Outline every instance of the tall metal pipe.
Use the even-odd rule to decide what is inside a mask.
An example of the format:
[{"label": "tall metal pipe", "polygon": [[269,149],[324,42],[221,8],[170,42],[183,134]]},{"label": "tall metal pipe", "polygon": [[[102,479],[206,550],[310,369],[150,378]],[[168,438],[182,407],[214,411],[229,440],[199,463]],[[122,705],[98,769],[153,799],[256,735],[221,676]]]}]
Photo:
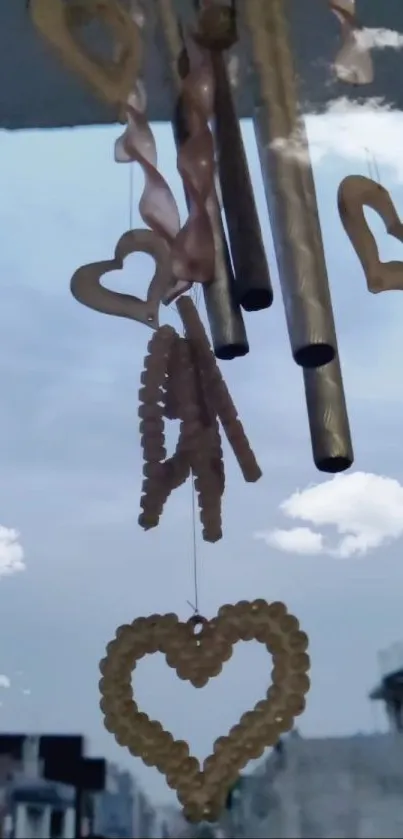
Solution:
[{"label": "tall metal pipe", "polygon": [[267,202],[273,233],[292,352],[296,362],[303,367],[317,367],[330,362],[337,353],[336,335],[313,178],[309,160],[309,152],[303,122],[300,118],[295,85],[295,74],[284,13],[283,0],[250,0],[239,5],[249,31],[259,91],[259,104],[255,111],[254,122]]},{"label": "tall metal pipe", "polygon": [[[216,357],[222,360],[226,360],[245,355],[250,351],[241,310],[235,295],[235,279],[216,192],[214,188],[206,204],[213,231],[215,247],[215,276],[212,282],[203,284],[204,297],[213,345]],[[172,81],[177,98],[177,102],[173,122],[175,140],[178,147],[188,138],[188,130],[180,96],[181,88],[181,79],[179,71],[179,60],[184,48],[179,25],[172,4],[172,0],[157,0],[157,8],[170,68]]]},{"label": "tall metal pipe", "polygon": [[338,350],[313,175],[304,123],[299,113],[291,53],[282,0],[249,0],[242,8],[246,14],[257,68],[260,99],[254,118],[256,136],[277,257],[291,342],[295,360],[304,367],[303,374],[314,462],[320,471],[334,473],[343,471],[352,465],[354,457]]}]

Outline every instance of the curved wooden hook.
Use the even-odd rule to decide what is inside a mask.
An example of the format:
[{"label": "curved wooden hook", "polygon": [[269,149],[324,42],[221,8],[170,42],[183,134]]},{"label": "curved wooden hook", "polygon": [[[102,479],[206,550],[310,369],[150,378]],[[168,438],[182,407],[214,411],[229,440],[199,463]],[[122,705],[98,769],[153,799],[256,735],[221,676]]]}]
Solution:
[{"label": "curved wooden hook", "polygon": [[362,265],[366,278],[369,291],[375,293],[391,290],[403,290],[403,261],[380,262],[379,251],[375,238],[370,229],[364,213],[364,206],[372,208],[383,220],[388,234],[403,242],[403,226],[389,193],[383,186],[364,176],[353,175],[345,178],[339,186],[338,195],[338,207],[341,221]]}]

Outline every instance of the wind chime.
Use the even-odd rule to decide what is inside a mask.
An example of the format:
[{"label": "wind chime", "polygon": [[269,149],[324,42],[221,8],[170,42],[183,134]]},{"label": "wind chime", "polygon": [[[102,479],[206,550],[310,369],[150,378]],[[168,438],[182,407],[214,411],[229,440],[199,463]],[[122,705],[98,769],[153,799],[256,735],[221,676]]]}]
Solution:
[{"label": "wind chime", "polygon": [[[193,28],[181,27],[170,0],[155,0],[175,89],[173,124],[179,170],[189,211],[183,226],[171,188],[159,170],[156,143],[147,116],[146,86],[141,75],[147,13],[137,0],[31,0],[31,18],[42,36],[57,50],[61,58],[109,104],[125,127],[114,148],[116,163],[138,163],[144,174],[144,189],[138,205],[145,229],[124,231],[109,260],[80,267],[71,280],[71,291],[79,302],[102,313],[132,319],[151,329],[139,391],[140,435],[144,461],[139,523],[145,531],[158,525],[169,495],[190,478],[197,496],[203,539],[213,543],[222,538],[221,500],[226,486],[220,430],[226,435],[246,482],[256,482],[262,474],[217,363],[246,355],[249,350],[242,313],[270,308],[273,293],[244,146],[229,79],[227,57],[239,38],[237,15],[243,15],[259,86],[259,100],[254,119],[293,356],[303,372],[314,459],[319,470],[336,473],[352,465],[353,455],[308,145],[300,112],[283,0],[248,0],[235,9],[235,1],[200,0]],[[165,775],[190,821],[216,821],[242,768],[292,727],[295,715],[302,713],[309,684],[308,638],[284,604],[258,600],[223,606],[210,621],[197,613],[185,623],[173,614],[145,616],[119,628],[101,663],[101,704],[106,726],[120,744]],[[272,682],[265,697],[224,737],[220,737],[202,767],[185,742],[178,740],[138,709],[130,679],[140,657],[160,651],[178,676],[199,689],[219,673],[237,641],[254,639],[265,645],[273,659]],[[367,178],[352,176],[341,183],[338,199],[341,220],[361,260],[371,292],[403,287],[400,262],[383,266],[362,209],[365,204],[379,211],[391,234],[403,239],[402,226],[387,191]],[[353,0],[335,0],[328,5],[341,23],[342,45],[333,65],[338,78],[355,85],[373,81],[371,54],[363,46]],[[145,300],[112,291],[101,285],[105,273],[122,269],[127,255],[138,252],[150,254],[156,266]],[[80,39],[80,29],[95,19],[109,27],[117,52],[113,61],[90,55]],[[179,435],[174,455],[166,456],[164,423],[179,419]],[[162,306],[175,305],[183,326],[183,334],[160,322]],[[211,346],[192,293],[195,288],[202,288],[211,338]],[[217,177],[227,226],[226,236],[216,189]]]}]

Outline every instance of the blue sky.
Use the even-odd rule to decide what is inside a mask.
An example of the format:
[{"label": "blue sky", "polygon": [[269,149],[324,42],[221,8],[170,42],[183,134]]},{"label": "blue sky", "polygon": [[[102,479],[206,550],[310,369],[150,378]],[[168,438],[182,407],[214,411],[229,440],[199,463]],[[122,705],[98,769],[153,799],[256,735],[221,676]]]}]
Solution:
[{"label": "blue sky", "polygon": [[[101,315],[80,306],[69,294],[69,278],[82,263],[109,258],[129,219],[129,169],[113,163],[113,144],[119,128],[0,134],[0,385],[2,393],[0,416],[0,525],[19,531],[18,546],[7,545],[0,531],[0,562],[20,560],[19,543],[27,569],[0,577],[0,672],[10,680],[10,687],[0,687],[0,727],[4,730],[74,731],[88,734],[92,750],[131,768],[154,799],[170,797],[160,776],[129,757],[104,730],[98,704],[98,663],[117,626],[149,612],[176,611],[186,620],[193,597],[190,487],[175,492],[157,530],[144,534],[137,526],[141,469],[137,414],[137,388],[149,334],[146,327]],[[398,293],[369,296],[359,264],[337,216],[336,194],[340,180],[349,173],[368,174],[367,142],[398,208],[403,204],[400,142],[402,123],[389,113],[371,130],[362,113],[355,146],[345,131],[319,119],[310,123],[318,196],[356,459],[353,471],[393,479],[399,484],[362,478],[326,489],[326,514],[319,514],[309,495],[300,521],[301,503],[289,502],[287,519],[279,505],[312,484],[329,481],[312,464],[301,372],[291,359],[252,127],[246,123],[244,133],[276,293],[272,310],[246,316],[251,349],[248,357],[221,365],[265,476],[256,486],[244,484],[230,451],[226,450],[227,490],[224,506],[224,539],[213,547],[199,542],[200,608],[209,617],[222,603],[259,596],[285,600],[311,638],[312,686],[306,711],[298,723],[303,734],[317,736],[371,730],[383,722],[365,696],[378,677],[377,650],[403,637],[401,536],[403,467],[402,449],[403,397],[401,375],[403,296]],[[180,736],[186,736],[199,757],[209,752],[206,743],[227,730],[267,687],[268,673],[264,651],[249,645],[238,650],[220,678],[200,693],[178,681],[159,659],[144,662],[138,669],[138,700]],[[378,518],[378,545],[342,559],[325,550],[315,555],[297,549],[292,554],[267,543],[277,528],[313,525],[334,545],[342,532],[365,533],[382,498],[386,509]],[[183,205],[170,129],[156,127],[161,169]],[[109,279],[117,290],[134,291],[130,268],[140,275],[136,293],[144,290],[151,275],[151,258],[132,257],[125,275]],[[383,258],[400,258],[403,246],[388,239],[376,214],[369,214]],[[140,195],[143,178],[135,169],[135,191]],[[253,534],[269,533],[266,542]],[[178,324],[174,312],[167,321]]]}]

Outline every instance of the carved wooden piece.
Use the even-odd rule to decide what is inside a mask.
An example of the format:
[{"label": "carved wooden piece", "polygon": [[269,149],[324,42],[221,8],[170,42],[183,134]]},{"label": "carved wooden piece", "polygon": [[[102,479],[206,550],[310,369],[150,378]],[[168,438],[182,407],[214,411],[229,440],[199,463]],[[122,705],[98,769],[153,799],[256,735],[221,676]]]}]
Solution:
[{"label": "carved wooden piece", "polygon": [[183,297],[176,304],[184,325],[187,337],[193,344],[201,370],[205,390],[208,401],[221,421],[224,431],[237,459],[245,480],[249,482],[256,482],[262,474],[238,416],[237,411],[222,376],[210,347],[206,333],[195,306],[189,297]]},{"label": "carved wooden piece", "polygon": [[374,80],[374,68],[370,50],[364,46],[362,36],[363,30],[356,16],[356,5],[355,0],[329,0],[330,8],[339,20],[341,24],[343,43],[337,55],[334,66],[337,77],[343,82],[354,85],[371,84]]},{"label": "carved wooden piece", "polygon": [[[196,361],[189,342],[181,338],[169,327],[164,327],[157,332],[148,347],[149,353],[145,360],[145,367],[141,379],[142,386],[139,395],[142,403],[139,408],[141,439],[144,457],[142,496],[141,501],[142,512],[138,523],[146,530],[158,525],[164,506],[171,492],[187,480],[191,473],[194,478],[199,501],[200,517],[203,527],[204,541],[215,542],[222,538],[221,515],[221,499],[225,486],[223,458],[217,418],[207,411]],[[165,405],[168,405],[168,416],[180,419],[180,434],[174,455],[166,460],[163,416],[167,414]]]},{"label": "carved wooden piece", "polygon": [[164,416],[168,419],[174,420],[179,418],[180,404],[181,400],[180,387],[180,379],[178,374],[180,353],[180,340],[178,336],[171,349],[168,363],[167,376],[164,392],[164,397],[163,401],[164,407]]},{"label": "carved wooden piece", "polygon": [[212,543],[222,539],[221,505],[221,498],[223,487],[213,466],[214,459],[217,455],[217,449],[212,450],[211,443],[215,444],[210,435],[211,428],[208,419],[204,420],[204,403],[198,379],[198,372],[196,360],[192,354],[192,348],[188,341],[182,340],[181,344],[182,354],[180,369],[182,378],[181,385],[181,393],[186,394],[181,413],[181,434],[195,480],[195,488],[197,492],[200,518],[203,528],[203,539]]},{"label": "carved wooden piece", "polygon": [[369,290],[372,294],[390,290],[403,290],[403,261],[391,261],[384,263],[379,259],[379,252],[375,238],[370,229],[364,214],[364,206],[372,208],[383,219],[388,234],[403,242],[403,226],[389,193],[385,188],[371,179],[360,175],[347,176],[341,183],[338,192],[338,207],[341,221],[362,265]]},{"label": "carved wooden piece", "polygon": [[[140,525],[146,529],[157,525],[166,499],[170,491],[169,477],[167,473],[163,410],[163,391],[171,348],[177,336],[174,329],[166,325],[155,332],[148,346],[149,353],[145,360],[145,368],[141,377],[142,386],[139,391],[140,405],[138,413],[141,419],[141,442],[144,456],[143,479],[143,495],[141,503],[143,510],[139,520]],[[188,477],[189,472],[187,468],[184,480]]]},{"label": "carved wooden piece", "polygon": [[[225,486],[225,476],[218,417],[222,420],[227,435],[234,450],[246,480],[255,481],[261,477],[261,473],[218,369],[196,309],[190,300],[183,301],[189,338],[179,338],[175,330],[167,326],[159,328],[159,308],[171,279],[171,250],[165,240],[149,230],[130,230],[123,235],[116,246],[114,259],[84,266],[77,270],[71,279],[71,291],[79,302],[102,313],[134,319],[158,330],[148,347],[139,393],[140,405],[139,410],[141,442],[144,458],[140,526],[147,530],[157,526],[165,504],[172,491],[182,485],[191,474],[195,481],[204,541],[215,542],[222,538],[221,501]],[[122,268],[125,258],[132,252],[147,252],[156,260],[156,271],[149,287],[146,301],[105,288],[100,281],[104,274]],[[164,417],[180,418],[180,434],[174,455],[168,459],[165,446]]]},{"label": "carved wooden piece", "polygon": [[[181,298],[177,307],[186,326],[187,338],[180,338],[171,327],[162,327],[149,343],[141,379],[139,416],[141,437],[144,459],[140,526],[147,530],[157,526],[166,502],[173,490],[185,482],[191,474],[198,498],[199,515],[203,528],[203,540],[214,543],[222,538],[221,500],[225,489],[225,475],[219,423],[220,419],[247,481],[257,481],[262,474],[237,415],[235,407],[223,381],[196,309],[190,298]],[[177,447],[172,457],[166,459],[164,418],[180,419],[180,431]]]},{"label": "carved wooden piece", "polygon": [[[115,640],[108,644],[105,658],[99,663],[103,678],[100,682],[101,704],[105,726],[115,737],[118,743],[149,766],[154,766],[166,776],[167,782],[176,792],[188,821],[216,821],[225,804],[227,794],[248,762],[261,756],[265,748],[275,744],[282,733],[291,729],[295,716],[303,712],[310,683],[307,674],[311,663],[307,654],[308,636],[299,629],[298,619],[288,613],[284,603],[269,603],[260,599],[252,602],[241,601],[235,605],[226,605],[220,608],[216,618],[209,620],[196,616],[186,623],[180,621],[175,614],[155,615],[137,620],[118,629]],[[132,672],[141,658],[148,654],[163,653],[169,666],[176,670],[178,677],[199,688],[221,672],[224,662],[231,657],[234,645],[240,640],[256,640],[265,645],[273,660],[272,683],[263,699],[251,711],[244,713],[237,725],[233,726],[227,736],[219,737],[214,744],[213,753],[204,760],[202,769],[198,760],[189,754],[189,745],[184,741],[178,741],[158,722],[150,719],[146,713],[140,711],[133,697]],[[195,633],[196,624],[201,624],[201,632]]]},{"label": "carved wooden piece", "polygon": [[238,39],[237,25],[235,4],[234,0],[231,0],[230,4],[224,4],[219,0],[204,0],[200,5],[200,9],[198,17],[196,30],[193,34],[194,39],[203,47],[207,49],[221,52],[234,46]]},{"label": "carved wooden piece", "polygon": [[[119,106],[126,102],[140,69],[142,48],[140,29],[125,8],[118,0],[77,0],[67,3],[62,0],[31,0],[30,7],[33,22],[41,34],[57,51],[68,66],[88,82],[99,96],[111,105]],[[81,26],[96,18],[110,29],[111,35],[119,48],[119,57],[114,61],[90,55],[78,38],[78,32]]]},{"label": "carved wooden piece", "polygon": [[[71,292],[79,302],[99,312],[132,319],[156,329],[159,325],[159,308],[171,281],[171,257],[169,245],[151,230],[128,230],[119,240],[116,247],[114,259],[85,265],[79,268],[71,279]],[[101,279],[106,273],[122,269],[127,256],[135,252],[146,253],[154,258],[156,265],[155,273],[150,283],[145,302],[134,295],[125,294],[107,289],[101,283]]]}]

